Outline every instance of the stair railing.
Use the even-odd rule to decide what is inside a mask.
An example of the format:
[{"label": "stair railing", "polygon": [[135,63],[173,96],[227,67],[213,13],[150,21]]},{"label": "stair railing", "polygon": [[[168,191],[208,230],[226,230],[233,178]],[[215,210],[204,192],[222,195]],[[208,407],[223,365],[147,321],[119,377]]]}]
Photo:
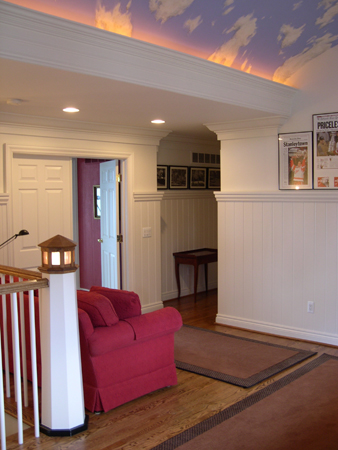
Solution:
[{"label": "stair railing", "polygon": [[[6,397],[11,397],[8,347],[7,312],[6,296],[10,295],[11,300],[10,304],[11,308],[14,381],[14,389],[17,406],[18,436],[18,443],[23,444],[22,388],[23,383],[24,405],[28,407],[28,399],[25,332],[24,303],[24,292],[28,292],[31,351],[32,381],[35,437],[39,437],[40,430],[39,425],[39,412],[38,389],[36,338],[34,295],[34,290],[48,287],[48,279],[42,278],[42,274],[38,272],[20,269],[12,267],[0,265],[0,294],[2,301],[3,322],[0,327],[2,327],[3,345],[1,345],[1,332],[0,335],[0,361],[4,360],[5,370],[5,385]],[[5,412],[4,399],[3,370],[0,370],[0,418],[1,440],[1,450],[6,450]],[[18,301],[20,306],[20,318],[18,312]],[[21,334],[21,353],[19,338]],[[4,356],[2,359],[2,347],[4,350]],[[21,373],[23,382],[21,384]]]}]

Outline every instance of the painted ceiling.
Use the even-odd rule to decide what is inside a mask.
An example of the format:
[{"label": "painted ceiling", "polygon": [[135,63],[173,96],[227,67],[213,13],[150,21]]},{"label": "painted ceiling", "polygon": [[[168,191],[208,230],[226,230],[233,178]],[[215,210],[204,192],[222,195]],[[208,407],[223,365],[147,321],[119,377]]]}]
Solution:
[{"label": "painted ceiling", "polygon": [[16,0],[10,2],[25,7],[106,30],[189,54],[288,85],[289,77],[307,63],[338,43],[338,0],[118,0]]}]

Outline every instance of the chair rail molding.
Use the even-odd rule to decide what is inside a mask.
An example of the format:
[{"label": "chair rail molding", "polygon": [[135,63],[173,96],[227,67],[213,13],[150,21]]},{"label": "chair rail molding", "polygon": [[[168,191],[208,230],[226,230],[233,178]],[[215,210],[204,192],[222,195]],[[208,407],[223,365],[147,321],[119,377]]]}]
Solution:
[{"label": "chair rail molding", "polygon": [[283,190],[267,192],[215,192],[214,194],[218,203],[227,202],[284,202],[301,203],[316,202],[320,203],[324,202],[329,203],[338,203],[338,197],[336,191],[322,190],[323,191],[310,189],[308,190],[299,190],[283,191]]},{"label": "chair rail molding", "polygon": [[138,193],[134,192],[134,194],[133,194],[135,202],[144,202],[161,201],[163,197],[163,192],[156,192],[142,193]]}]

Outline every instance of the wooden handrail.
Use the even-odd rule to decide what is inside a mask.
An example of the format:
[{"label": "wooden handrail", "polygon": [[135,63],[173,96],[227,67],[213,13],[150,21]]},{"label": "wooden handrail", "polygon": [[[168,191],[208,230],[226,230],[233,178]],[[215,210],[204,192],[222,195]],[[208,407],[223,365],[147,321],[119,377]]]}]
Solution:
[{"label": "wooden handrail", "polygon": [[48,278],[42,278],[42,274],[39,272],[23,269],[8,266],[0,265],[0,274],[3,274],[24,279],[29,280],[30,281],[22,281],[4,284],[0,284],[0,295],[4,295],[12,293],[21,292],[43,288],[48,287]]},{"label": "wooden handrail", "polygon": [[48,280],[47,278],[43,278],[39,280],[24,281],[20,282],[8,283],[1,285],[0,283],[0,295],[2,295],[19,292],[23,292],[48,287]]},{"label": "wooden handrail", "polygon": [[15,267],[0,265],[0,273],[16,277],[34,280],[42,278],[42,274],[39,272],[30,270],[15,268]]}]

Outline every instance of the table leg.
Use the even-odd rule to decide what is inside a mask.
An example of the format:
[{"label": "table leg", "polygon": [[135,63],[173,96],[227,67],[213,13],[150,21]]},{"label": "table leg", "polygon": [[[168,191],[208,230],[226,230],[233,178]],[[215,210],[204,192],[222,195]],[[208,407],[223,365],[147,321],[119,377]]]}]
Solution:
[{"label": "table leg", "polygon": [[178,298],[180,298],[180,290],[181,292],[180,286],[180,282],[179,267],[179,263],[175,262],[175,271],[177,284],[178,290]]},{"label": "table leg", "polygon": [[198,278],[198,266],[197,261],[194,265],[194,299],[196,303],[197,290]]},{"label": "table leg", "polygon": [[208,290],[208,264],[206,264],[208,263],[204,264],[205,268],[205,286],[207,292]]}]

